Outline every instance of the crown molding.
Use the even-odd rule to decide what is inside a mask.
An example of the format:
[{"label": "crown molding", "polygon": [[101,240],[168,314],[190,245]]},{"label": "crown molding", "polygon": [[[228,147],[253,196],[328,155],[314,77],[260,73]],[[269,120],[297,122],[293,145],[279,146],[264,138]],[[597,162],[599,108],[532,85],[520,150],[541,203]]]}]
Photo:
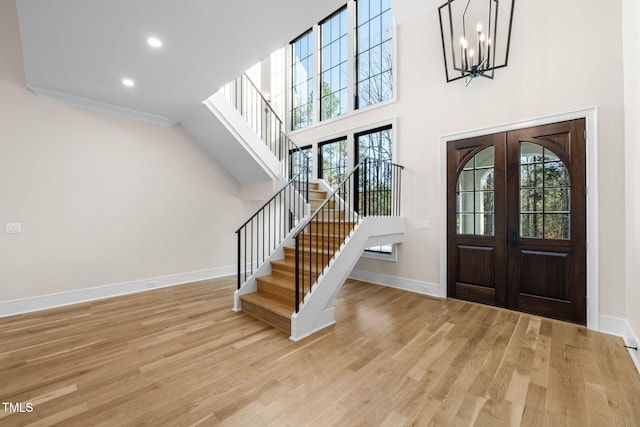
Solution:
[{"label": "crown molding", "polygon": [[178,120],[171,118],[107,103],[85,98],[70,94],[27,84],[27,88],[36,94],[39,98],[64,105],[122,117],[144,122],[168,127],[176,124]]}]

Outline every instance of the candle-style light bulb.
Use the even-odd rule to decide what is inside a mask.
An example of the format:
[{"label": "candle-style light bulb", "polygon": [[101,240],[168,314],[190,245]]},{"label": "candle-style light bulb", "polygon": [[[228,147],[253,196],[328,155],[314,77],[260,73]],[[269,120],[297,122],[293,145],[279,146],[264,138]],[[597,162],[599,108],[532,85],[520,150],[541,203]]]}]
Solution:
[{"label": "candle-style light bulb", "polygon": [[484,54],[483,41],[483,35],[482,30],[483,28],[482,23],[478,23],[476,27],[477,33],[477,37],[478,59],[478,65],[482,64]]},{"label": "candle-style light bulb", "polygon": [[469,58],[471,59],[473,58],[475,53],[473,49],[469,49],[468,54]]},{"label": "candle-style light bulb", "polygon": [[485,59],[485,54],[486,50],[485,45],[486,37],[484,33],[480,33],[478,39],[479,40],[478,45],[478,54],[479,52],[478,62],[479,64],[483,62]]},{"label": "candle-style light bulb", "polygon": [[463,35],[460,39],[461,51],[461,66],[464,70],[468,68],[468,64],[467,51],[468,43],[466,40],[464,36]]}]

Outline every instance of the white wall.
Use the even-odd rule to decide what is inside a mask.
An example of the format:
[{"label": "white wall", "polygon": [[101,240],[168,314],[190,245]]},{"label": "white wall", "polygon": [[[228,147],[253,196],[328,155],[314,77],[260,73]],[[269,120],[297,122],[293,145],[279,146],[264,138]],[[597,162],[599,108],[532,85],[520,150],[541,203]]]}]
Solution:
[{"label": "white wall", "polygon": [[[600,313],[606,315],[625,318],[625,207],[624,136],[621,1],[573,0],[516,1],[509,67],[496,71],[495,80],[477,79],[466,88],[463,81],[445,83],[441,42],[437,10],[433,9],[405,21],[397,28],[397,102],[325,124],[294,135],[299,145],[305,140],[316,140],[325,135],[336,135],[364,125],[397,117],[397,162],[405,166],[402,209],[408,222],[404,242],[398,247],[398,261],[394,263],[363,258],[355,269],[435,284],[439,284],[440,242],[444,230],[440,229],[441,154],[440,137],[595,107],[599,108],[600,263]],[[417,230],[417,220],[430,220],[430,230]]]},{"label": "white wall", "polygon": [[640,335],[640,279],[640,214],[640,85],[638,81],[640,65],[640,31],[637,26],[640,21],[640,4],[635,0],[623,0],[623,9],[625,105],[625,130],[626,154],[625,159],[626,187],[626,301],[627,319],[637,339]]},{"label": "white wall", "polygon": [[[235,198],[239,187],[180,127],[164,128],[41,102],[24,88],[15,6],[13,1],[1,0],[0,7],[0,222],[22,222],[24,231],[21,235],[0,234],[0,301],[234,264],[234,228],[253,209]],[[637,51],[637,19],[627,17],[625,32],[635,33],[636,41],[624,47],[636,55],[627,55],[627,97],[623,93],[622,6],[638,13],[633,0],[600,0],[516,1],[510,66],[496,72],[496,80],[477,79],[465,88],[463,82],[445,83],[437,12],[433,9],[406,20],[397,28],[397,102],[351,115],[296,134],[295,141],[320,140],[324,136],[350,132],[363,125],[396,119],[397,161],[405,166],[402,208],[407,219],[406,240],[399,246],[397,263],[361,259],[356,269],[430,283],[439,283],[440,245],[441,136],[599,106],[600,248],[600,313],[628,319],[635,331],[640,331],[640,293],[638,285],[639,227],[634,223],[640,212],[637,165],[640,155],[635,143],[638,138]],[[418,231],[417,220],[430,220],[430,230]],[[627,117],[625,142],[625,100]],[[636,95],[628,93],[633,85]]]},{"label": "white wall", "polygon": [[[0,302],[150,278],[229,266],[235,264],[235,229],[254,207],[237,199],[238,185],[180,126],[167,128],[76,109],[42,101],[25,88],[15,1],[1,0],[0,6],[0,162]],[[6,222],[22,222],[23,232],[18,235],[3,234]]]}]

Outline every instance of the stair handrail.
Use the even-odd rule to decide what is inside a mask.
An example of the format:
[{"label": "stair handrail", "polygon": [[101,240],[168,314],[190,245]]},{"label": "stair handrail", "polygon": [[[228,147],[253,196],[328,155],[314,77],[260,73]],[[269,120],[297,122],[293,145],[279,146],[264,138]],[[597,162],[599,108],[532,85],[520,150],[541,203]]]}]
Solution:
[{"label": "stair handrail", "polygon": [[[246,281],[284,240],[297,221],[303,218],[308,200],[311,165],[311,157],[288,137],[284,131],[284,122],[247,74],[243,73],[221,90],[249,125],[281,163],[281,174],[290,180],[266,202],[237,230],[238,290]],[[298,172],[293,170],[293,156],[302,153],[301,168]]]},{"label": "stair handrail", "polygon": [[[261,138],[270,150],[277,156],[280,149],[280,135],[284,131],[282,119],[277,115],[270,104],[256,86],[246,74],[247,73],[243,73],[223,87],[222,91],[227,98],[243,117],[247,123]],[[283,160],[279,156],[278,160]]]},{"label": "stair handrail", "polygon": [[[290,139],[284,131],[284,121],[273,108],[270,101],[267,100],[259,89],[247,74],[243,73],[240,77],[246,79],[250,86],[260,98],[265,109],[265,113],[269,112],[275,119],[278,125],[279,131],[279,136],[282,141],[278,144],[278,148],[276,151],[275,147],[271,146],[267,143],[271,150],[281,162],[288,159],[292,151],[301,152],[305,156],[305,160],[309,161],[308,155],[297,145]],[[285,166],[283,176],[288,176],[288,168]],[[288,166],[288,161],[283,163]]]},{"label": "stair handrail", "polygon": [[305,152],[286,135],[284,121],[277,113],[269,101],[265,97],[247,74],[244,73],[220,89],[249,125],[261,138],[264,143],[282,164],[282,175],[291,179],[289,168],[291,164],[287,161],[291,152]]},{"label": "stair handrail", "polygon": [[309,174],[311,173],[311,159],[310,154],[307,154],[304,149],[301,148],[297,145],[283,132],[281,135],[281,141],[280,147],[285,147],[280,149],[280,154],[276,156],[281,161],[282,167],[282,175],[285,177],[289,177],[293,174],[292,165],[292,153],[302,153],[304,162],[306,165],[306,169]]},{"label": "stair handrail", "polygon": [[304,217],[309,197],[310,158],[305,155],[304,160],[304,167],[266,202],[246,221],[236,230],[237,238],[237,288],[240,289],[242,285],[265,261],[280,245],[298,222]]},{"label": "stair handrail", "polygon": [[[293,236],[295,243],[295,313],[299,311],[301,301],[306,289],[310,292],[313,285],[320,274],[327,267],[342,244],[351,233],[363,216],[400,216],[401,173],[403,166],[387,161],[364,157],[347,175],[318,208],[315,212],[300,225]],[[301,248],[308,240],[309,268],[306,272],[300,258],[307,255],[301,252]],[[313,245],[313,226],[315,221],[316,234],[327,236],[320,243],[317,235],[315,239],[315,253]],[[391,183],[390,188],[380,188],[381,180],[381,168],[386,168],[382,173],[382,184]],[[342,205],[344,214],[338,214],[335,208],[338,204]],[[321,225],[323,231],[317,233]],[[305,277],[309,286],[305,287]],[[362,187],[362,195],[358,187]],[[334,209],[328,209],[332,204]],[[372,181],[374,186],[369,188]],[[325,232],[332,231],[331,235]],[[360,186],[360,173],[362,178]]]}]

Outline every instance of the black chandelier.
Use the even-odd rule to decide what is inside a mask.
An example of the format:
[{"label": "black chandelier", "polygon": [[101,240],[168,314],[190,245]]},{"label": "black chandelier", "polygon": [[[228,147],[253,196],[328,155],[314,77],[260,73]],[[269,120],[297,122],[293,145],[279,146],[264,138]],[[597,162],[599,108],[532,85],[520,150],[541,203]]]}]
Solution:
[{"label": "black chandelier", "polygon": [[513,17],[513,12],[515,0],[465,0],[449,0],[439,8],[439,13],[446,79],[450,82],[465,78],[468,85],[472,79],[479,76],[493,79],[495,69],[507,67]]}]

